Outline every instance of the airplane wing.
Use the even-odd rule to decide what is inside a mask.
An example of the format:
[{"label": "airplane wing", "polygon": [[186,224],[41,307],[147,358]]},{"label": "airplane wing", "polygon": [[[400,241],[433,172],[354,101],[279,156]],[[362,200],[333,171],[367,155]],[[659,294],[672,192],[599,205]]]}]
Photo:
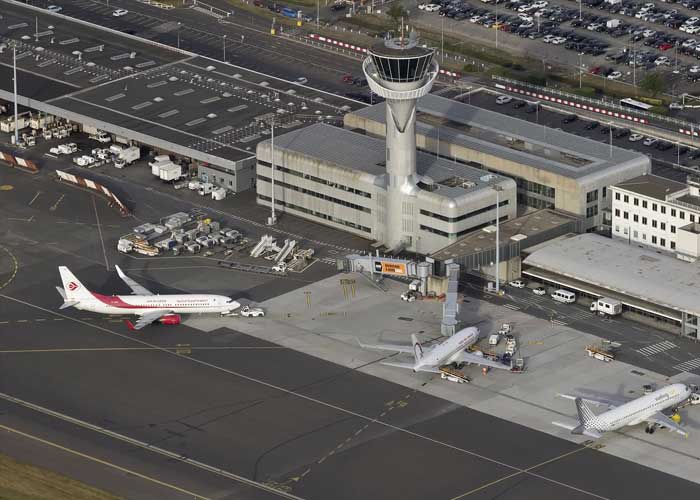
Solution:
[{"label": "airplane wing", "polygon": [[657,424],[682,435],[685,437],[688,437],[688,433],[679,425],[670,418],[660,412],[657,412],[646,419],[651,423]]},{"label": "airplane wing", "polygon": [[573,432],[571,434],[581,434],[595,439],[599,439],[603,436],[601,433],[593,429],[588,429],[582,428],[580,424],[569,424],[571,423],[553,421],[552,424],[558,427],[566,429]]},{"label": "airplane wing", "polygon": [[[409,353],[413,354],[414,350],[413,346],[407,345],[381,344],[364,344],[358,339],[356,339],[361,348],[368,349],[385,350],[394,352]],[[413,365],[410,366],[413,368]]]},{"label": "airplane wing", "polygon": [[579,398],[587,403],[600,407],[605,407],[608,409],[613,409],[624,404],[630,402],[622,399],[618,399],[599,397],[598,396],[594,397],[589,396],[587,397],[578,395],[564,394],[558,394],[558,396],[566,399],[575,400]]},{"label": "airplane wing", "polygon": [[132,294],[141,295],[155,295],[144,287],[124,274],[120,267],[115,265],[115,268],[119,276],[132,290]]},{"label": "airplane wing", "polygon": [[[380,364],[388,366],[414,370],[414,363],[390,362],[380,362]],[[440,370],[437,368],[425,367],[421,367],[418,371],[424,372],[440,374]]]},{"label": "airplane wing", "polygon": [[152,311],[139,316],[138,320],[133,324],[131,322],[127,322],[127,323],[131,329],[138,330],[156,321],[163,316],[171,313],[171,310],[155,310],[157,311]]},{"label": "airplane wing", "polygon": [[454,361],[466,363],[475,364],[492,368],[510,370],[512,366],[501,363],[492,360],[466,351],[462,351],[459,355]]}]

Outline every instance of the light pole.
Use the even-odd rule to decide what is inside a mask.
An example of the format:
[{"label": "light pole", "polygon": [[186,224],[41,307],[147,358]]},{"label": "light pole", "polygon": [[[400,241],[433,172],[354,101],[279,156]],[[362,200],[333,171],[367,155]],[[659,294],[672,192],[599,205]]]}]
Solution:
[{"label": "light pole", "polygon": [[180,49],[180,32],[181,22],[178,22],[177,25],[177,48]]},{"label": "light pole", "polygon": [[223,36],[223,60],[225,63],[226,59],[226,39],[227,35],[225,33]]},{"label": "light pole", "polygon": [[316,4],[317,8],[316,27],[319,28],[320,16],[320,0],[317,0]]},{"label": "light pole", "polygon": [[16,46],[17,45],[13,44],[13,74],[14,96],[14,142],[16,147],[18,144],[18,105],[17,82],[17,77],[16,54]]},{"label": "light pole", "polygon": [[274,138],[274,118],[271,124],[271,158],[270,162],[271,168],[271,215],[268,221],[268,225],[272,225],[276,224],[275,203],[275,161]]},{"label": "light pole", "polygon": [[612,120],[609,124],[609,144],[610,146],[609,155],[612,159],[613,153],[613,124]]},{"label": "light pole", "polygon": [[583,53],[581,52],[579,52],[579,87],[581,90],[582,86],[582,57]]},{"label": "light pole", "polygon": [[680,166],[680,141],[677,141],[677,164],[679,168]]},{"label": "light pole", "polygon": [[445,17],[443,16],[440,18],[442,19],[441,24],[441,62],[444,63],[444,21]]},{"label": "light pole", "polygon": [[582,19],[582,0],[578,0],[579,2],[579,21],[583,20]]},{"label": "light pole", "polygon": [[495,276],[496,294],[500,296],[500,235],[499,220],[500,216],[499,207],[500,198],[499,193],[503,190],[501,186],[497,185],[494,185],[493,188],[496,192],[496,255]]}]

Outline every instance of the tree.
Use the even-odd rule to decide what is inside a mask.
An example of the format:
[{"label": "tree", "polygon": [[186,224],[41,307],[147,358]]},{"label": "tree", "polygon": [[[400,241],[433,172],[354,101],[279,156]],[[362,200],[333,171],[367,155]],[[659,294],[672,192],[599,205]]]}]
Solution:
[{"label": "tree", "polygon": [[392,20],[392,23],[394,27],[400,26],[402,17],[404,20],[405,23],[408,18],[408,11],[404,7],[400,0],[398,0],[393,2],[387,10],[386,13]]},{"label": "tree", "polygon": [[658,73],[650,73],[640,82],[639,86],[644,90],[650,94],[655,97],[664,90],[665,86],[665,82],[663,77]]}]

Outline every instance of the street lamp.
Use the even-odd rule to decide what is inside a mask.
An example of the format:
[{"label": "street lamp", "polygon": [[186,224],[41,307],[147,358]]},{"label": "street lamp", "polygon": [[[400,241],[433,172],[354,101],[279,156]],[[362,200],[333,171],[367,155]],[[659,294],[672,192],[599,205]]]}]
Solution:
[{"label": "street lamp", "polygon": [[581,52],[579,52],[579,87],[581,90],[582,86],[582,57],[583,53]]},{"label": "street lamp", "polygon": [[19,145],[18,144],[18,104],[17,81],[16,44],[13,43],[13,74],[14,96],[14,138],[15,146]]},{"label": "street lamp", "polygon": [[225,63],[226,59],[226,39],[227,35],[225,33],[223,36],[223,60]]},{"label": "street lamp", "polygon": [[496,294],[500,296],[500,233],[499,222],[500,217],[499,206],[500,198],[499,194],[503,189],[500,185],[495,185],[491,187],[496,191],[496,251],[495,278]]},{"label": "street lamp", "polygon": [[178,21],[177,26],[177,48],[180,49],[180,28],[182,23]]},{"label": "street lamp", "polygon": [[271,169],[271,215],[268,220],[268,225],[272,225],[276,224],[275,203],[275,166],[274,133],[274,118],[271,124],[271,157],[270,161]]}]

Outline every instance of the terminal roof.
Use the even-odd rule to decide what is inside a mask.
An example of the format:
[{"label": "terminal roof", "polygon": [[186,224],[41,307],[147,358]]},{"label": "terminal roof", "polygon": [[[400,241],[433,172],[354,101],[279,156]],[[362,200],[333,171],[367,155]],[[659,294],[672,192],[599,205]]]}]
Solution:
[{"label": "terminal roof", "polygon": [[[439,122],[439,140],[497,156],[570,178],[578,179],[607,170],[620,169],[650,163],[646,155],[616,147],[612,147],[612,156],[608,145],[556,129],[540,127],[526,121],[488,110],[431,94],[418,99],[417,110],[419,116],[416,130],[418,134],[437,139]],[[385,103],[379,104],[355,111],[351,114],[381,123],[386,120]],[[421,119],[421,114],[427,118]]]},{"label": "terminal roof", "polygon": [[[386,158],[385,141],[341,128],[321,123],[295,130],[275,138],[275,149],[283,149],[321,160],[339,167],[367,173],[377,177],[386,175]],[[426,153],[418,152],[416,162],[418,174],[427,178],[439,187],[432,193],[452,199],[473,191],[509,180],[505,177],[462,164],[449,161]],[[466,181],[469,187],[459,186],[450,187],[441,183],[456,178]]]},{"label": "terminal roof", "polygon": [[634,193],[662,201],[666,201],[666,196],[687,189],[687,185],[676,181],[654,175],[643,175],[628,180],[621,183],[616,184],[615,187]]},{"label": "terminal roof", "polygon": [[[567,232],[575,230],[575,225],[579,219],[572,215],[550,209],[541,209],[499,224],[499,237],[502,246],[512,241],[522,241],[523,247],[529,245],[536,235],[547,232],[565,225],[571,225]],[[487,250],[495,248],[496,237],[494,225],[468,234],[446,247],[430,256],[438,260],[444,261],[474,254]]]},{"label": "terminal roof", "polygon": [[629,244],[625,241],[612,239],[595,234],[587,233],[564,239],[560,239],[547,246],[537,249],[524,260],[523,264],[577,280],[627,296],[678,311],[694,314],[700,314],[700,266],[682,261],[671,256]]}]

